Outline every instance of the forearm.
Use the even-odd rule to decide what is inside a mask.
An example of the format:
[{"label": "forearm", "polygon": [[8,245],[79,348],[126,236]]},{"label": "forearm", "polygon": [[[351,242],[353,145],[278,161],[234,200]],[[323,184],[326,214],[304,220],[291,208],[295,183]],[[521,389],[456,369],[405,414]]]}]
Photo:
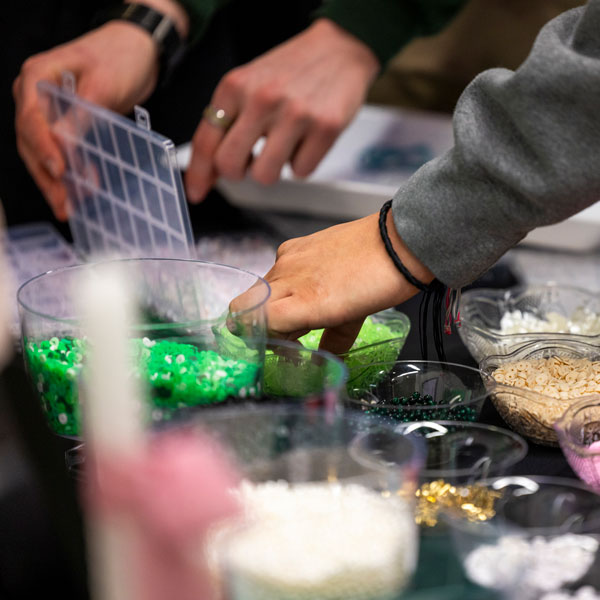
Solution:
[{"label": "forearm", "polygon": [[479,276],[532,229],[560,221],[590,205],[600,198],[600,171],[597,167],[597,157],[600,150],[600,120],[597,115],[600,97],[600,0],[592,0],[585,9],[576,9],[560,16],[543,29],[528,59],[516,72],[498,69],[485,72],[475,79],[461,96],[454,115],[455,147],[444,156],[424,166],[396,194],[393,207],[394,222],[398,233],[412,253],[443,282],[453,287],[461,287]]}]

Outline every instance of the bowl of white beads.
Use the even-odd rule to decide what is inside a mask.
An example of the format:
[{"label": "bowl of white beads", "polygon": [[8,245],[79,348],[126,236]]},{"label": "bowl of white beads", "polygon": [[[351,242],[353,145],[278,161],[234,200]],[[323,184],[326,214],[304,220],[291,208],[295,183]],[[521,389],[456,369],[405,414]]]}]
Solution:
[{"label": "bowl of white beads", "polygon": [[448,513],[443,516],[451,525],[453,542],[468,578],[478,585],[498,591],[505,598],[513,600],[539,600],[559,591],[585,585],[592,576],[600,556],[600,497],[576,479],[530,476],[515,476],[489,479],[482,482],[497,494],[494,516],[483,521],[470,521]]},{"label": "bowl of white beads", "polygon": [[[408,584],[416,566],[418,551],[418,533],[413,514],[415,489],[423,456],[420,441],[394,432],[392,428],[361,416],[311,407],[273,406],[203,411],[197,422],[186,426],[198,427],[215,439],[228,451],[242,475],[242,483],[232,492],[241,504],[241,517],[214,533],[212,546],[225,596],[231,600],[254,598],[265,600],[326,598],[330,599],[383,600],[396,598]],[[376,456],[356,449],[373,446],[368,441],[371,436],[384,436],[393,447],[394,460],[387,464]]]},{"label": "bowl of white beads", "polygon": [[463,292],[460,303],[460,325],[458,329],[461,339],[477,362],[490,355],[505,354],[528,342],[549,339],[573,339],[590,342],[600,338],[600,295],[591,291],[575,287],[553,284],[512,287],[508,289],[474,289]]},{"label": "bowl of white beads", "polygon": [[530,342],[507,354],[486,357],[479,365],[492,402],[501,416],[510,427],[534,443],[555,446],[559,444],[554,424],[574,402],[584,397],[600,394],[600,345],[571,339],[553,339]]}]

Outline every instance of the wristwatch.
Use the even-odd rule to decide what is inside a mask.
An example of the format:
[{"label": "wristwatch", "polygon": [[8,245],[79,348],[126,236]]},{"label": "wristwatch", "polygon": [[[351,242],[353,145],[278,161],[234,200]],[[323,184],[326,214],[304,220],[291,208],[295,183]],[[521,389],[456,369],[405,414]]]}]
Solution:
[{"label": "wristwatch", "polygon": [[159,54],[159,62],[160,66],[159,77],[160,83],[164,83],[170,76],[173,70],[183,57],[186,50],[186,45],[171,19],[162,13],[148,6],[138,3],[121,3],[98,13],[93,23],[97,27],[111,20],[123,20],[135,24],[149,33],[157,45]]}]

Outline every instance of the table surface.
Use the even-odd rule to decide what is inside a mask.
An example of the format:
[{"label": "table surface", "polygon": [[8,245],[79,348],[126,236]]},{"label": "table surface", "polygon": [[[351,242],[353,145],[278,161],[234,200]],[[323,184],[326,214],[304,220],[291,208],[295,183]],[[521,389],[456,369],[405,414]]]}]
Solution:
[{"label": "table surface", "polygon": [[[64,453],[73,443],[52,435],[46,427],[36,399],[28,385],[20,356],[16,357],[0,378],[0,557],[0,598],[23,599],[55,592],[65,599],[87,599],[83,536],[75,483],[65,470]],[[443,536],[422,536],[421,558],[412,588],[403,598],[422,600],[437,598],[485,599],[495,597],[490,593],[467,583],[452,551],[450,541]],[[516,474],[540,474],[565,477],[575,477],[559,449],[531,445],[527,456],[516,468]],[[331,223],[287,215],[272,214],[250,219],[253,230],[259,221],[276,243],[290,237],[307,234]],[[418,318],[419,296],[399,307],[410,317],[413,327],[400,356],[406,358],[420,358]],[[457,334],[443,337],[447,360],[461,364],[476,365]],[[484,405],[480,420],[485,423],[506,427],[489,400]],[[507,277],[507,269],[496,272],[496,278]],[[537,253],[536,260],[544,259]]]}]

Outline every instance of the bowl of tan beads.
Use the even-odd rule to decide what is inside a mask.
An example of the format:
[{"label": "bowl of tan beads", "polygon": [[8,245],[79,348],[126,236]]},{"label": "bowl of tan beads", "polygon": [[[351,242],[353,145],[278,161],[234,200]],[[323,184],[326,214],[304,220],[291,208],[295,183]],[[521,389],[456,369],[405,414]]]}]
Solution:
[{"label": "bowl of tan beads", "polygon": [[489,356],[481,361],[479,366],[495,407],[501,416],[511,428],[534,443],[553,446],[559,445],[554,424],[574,402],[583,397],[600,393],[600,346],[577,340],[556,340],[533,341],[506,355]]}]

